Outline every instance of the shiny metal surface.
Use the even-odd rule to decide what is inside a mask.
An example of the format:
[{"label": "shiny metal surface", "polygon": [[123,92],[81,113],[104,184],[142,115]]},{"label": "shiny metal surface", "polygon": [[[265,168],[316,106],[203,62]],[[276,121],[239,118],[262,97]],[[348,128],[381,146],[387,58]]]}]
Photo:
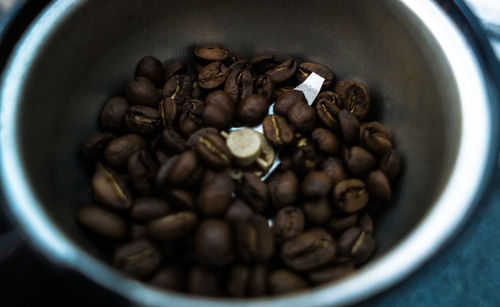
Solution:
[{"label": "shiny metal surface", "polygon": [[[12,214],[37,248],[56,263],[80,272],[99,284],[136,303],[151,305],[201,306],[211,304],[242,304],[310,306],[315,305],[336,305],[355,302],[386,288],[407,276],[436,251],[454,232],[474,205],[483,184],[483,176],[492,165],[491,153],[492,117],[484,73],[473,50],[449,16],[434,1],[307,1],[202,2],[198,1],[63,0],[51,4],[28,30],[10,61],[2,79],[0,128],[2,180]],[[280,297],[240,301],[205,299],[159,291],[128,278],[106,265],[75,223],[74,212],[81,204],[91,200],[86,178],[78,162],[79,148],[83,139],[97,128],[96,117],[103,103],[131,78],[137,60],[148,53],[163,59],[182,59],[196,44],[219,43],[246,56],[267,52],[296,56],[325,64],[331,68],[339,79],[354,77],[361,79],[373,93],[376,117],[392,128],[405,161],[404,173],[395,204],[380,220],[376,230],[380,246],[374,259],[356,274],[340,281],[304,292]]]}]

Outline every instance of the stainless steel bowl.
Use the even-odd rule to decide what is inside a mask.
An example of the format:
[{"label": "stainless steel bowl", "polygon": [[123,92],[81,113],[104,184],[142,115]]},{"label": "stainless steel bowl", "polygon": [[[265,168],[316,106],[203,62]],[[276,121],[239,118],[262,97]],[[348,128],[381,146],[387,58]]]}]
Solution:
[{"label": "stainless steel bowl", "polygon": [[[59,0],[52,3],[31,25],[17,46],[4,73],[1,91],[1,175],[12,215],[35,247],[55,263],[83,274],[99,285],[135,303],[149,305],[197,306],[246,304],[300,306],[335,305],[356,302],[389,287],[407,276],[433,254],[458,228],[480,196],[488,174],[494,166],[496,128],[493,123],[494,99],[484,58],[474,40],[469,37],[470,27],[457,21],[440,1],[421,0],[339,1],[257,1]],[[332,284],[285,296],[245,300],[215,300],[159,291],[123,275],[108,265],[76,225],[74,217],[76,208],[91,199],[88,182],[77,159],[81,142],[97,128],[96,118],[104,102],[118,92],[131,77],[137,60],[148,53],[163,59],[182,59],[196,46],[207,43],[222,44],[247,56],[268,52],[291,55],[325,64],[331,68],[338,79],[355,77],[364,81],[373,94],[375,116],[392,128],[405,161],[404,170],[395,205],[378,221],[377,238],[380,243],[375,258],[355,274]]]}]

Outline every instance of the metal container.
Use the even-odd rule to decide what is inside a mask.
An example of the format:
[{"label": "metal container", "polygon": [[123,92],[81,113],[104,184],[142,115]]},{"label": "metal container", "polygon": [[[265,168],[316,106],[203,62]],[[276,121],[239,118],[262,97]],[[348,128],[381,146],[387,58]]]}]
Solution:
[{"label": "metal container", "polygon": [[[81,273],[100,286],[136,304],[190,306],[257,304],[261,306],[312,306],[354,303],[387,288],[406,277],[439,249],[464,221],[479,198],[496,163],[498,130],[493,120],[498,114],[496,82],[498,67],[493,67],[492,52],[474,23],[451,1],[410,0],[348,1],[256,1],[61,0],[52,2],[31,25],[19,42],[3,74],[1,89],[1,177],[10,212],[33,246],[54,263],[64,268]],[[388,125],[393,131],[404,160],[404,170],[394,204],[379,220],[376,236],[380,244],[374,258],[355,274],[327,285],[285,296],[244,300],[209,299],[158,290],[125,276],[108,265],[75,223],[75,212],[81,204],[92,201],[88,183],[78,158],[82,140],[97,129],[96,119],[104,102],[118,92],[132,76],[137,60],[148,54],[164,59],[183,59],[195,46],[207,43],[220,44],[245,56],[274,52],[324,64],[332,69],[337,79],[358,78],[366,84],[373,95],[373,106],[376,118]]]}]

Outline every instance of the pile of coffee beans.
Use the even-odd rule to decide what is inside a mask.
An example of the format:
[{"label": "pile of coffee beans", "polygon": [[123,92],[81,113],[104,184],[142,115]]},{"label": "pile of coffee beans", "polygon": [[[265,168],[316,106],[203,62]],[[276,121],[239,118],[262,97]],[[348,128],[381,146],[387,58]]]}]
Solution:
[{"label": "pile of coffee beans", "polygon": [[[336,81],[333,73],[321,64],[300,62],[293,58],[280,60],[274,55],[259,56],[249,62],[220,47],[208,47],[194,49],[195,65],[188,66],[182,61],[165,66],[157,59],[149,55],[140,60],[135,71],[135,78],[126,85],[122,96],[113,98],[106,103],[100,115],[101,132],[91,136],[83,146],[84,163],[92,174],[91,184],[96,204],[82,206],[76,217],[90,237],[112,254],[113,266],[134,277],[161,288],[208,296],[250,297],[282,294],[333,281],[353,272],[370,258],[376,247],[372,215],[391,204],[391,182],[399,175],[400,157],[394,146],[393,136],[387,127],[377,121],[367,121],[371,103],[370,94],[362,83],[351,80]],[[294,89],[314,72],[325,79],[320,93],[310,106],[303,93]],[[261,125],[263,133],[251,128]]]}]

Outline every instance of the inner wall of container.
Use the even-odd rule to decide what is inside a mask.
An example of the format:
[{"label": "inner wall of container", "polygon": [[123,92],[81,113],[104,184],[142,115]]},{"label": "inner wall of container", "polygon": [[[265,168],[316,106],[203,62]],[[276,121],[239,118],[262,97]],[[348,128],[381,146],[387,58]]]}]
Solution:
[{"label": "inner wall of container", "polygon": [[333,71],[337,79],[356,78],[363,81],[373,95],[373,117],[386,124],[394,133],[397,147],[404,159],[403,176],[395,194],[395,204],[376,222],[377,256],[382,255],[393,247],[415,227],[433,205],[447,181],[457,153],[460,130],[460,111],[456,87],[446,60],[428,32],[394,1],[255,1],[214,2],[210,1],[176,1],[90,0],[75,6],[50,35],[38,53],[25,81],[18,121],[20,150],[27,175],[38,199],[54,223],[77,244],[98,255],[97,250],[77,225],[74,216],[78,207],[92,200],[89,181],[79,161],[80,147],[85,138],[97,130],[98,114],[107,100],[120,93],[127,81],[132,78],[137,60],[146,55],[154,55],[166,63],[186,58],[195,46],[207,43],[222,45],[248,58],[270,52],[285,56],[292,56],[326,65]]}]

